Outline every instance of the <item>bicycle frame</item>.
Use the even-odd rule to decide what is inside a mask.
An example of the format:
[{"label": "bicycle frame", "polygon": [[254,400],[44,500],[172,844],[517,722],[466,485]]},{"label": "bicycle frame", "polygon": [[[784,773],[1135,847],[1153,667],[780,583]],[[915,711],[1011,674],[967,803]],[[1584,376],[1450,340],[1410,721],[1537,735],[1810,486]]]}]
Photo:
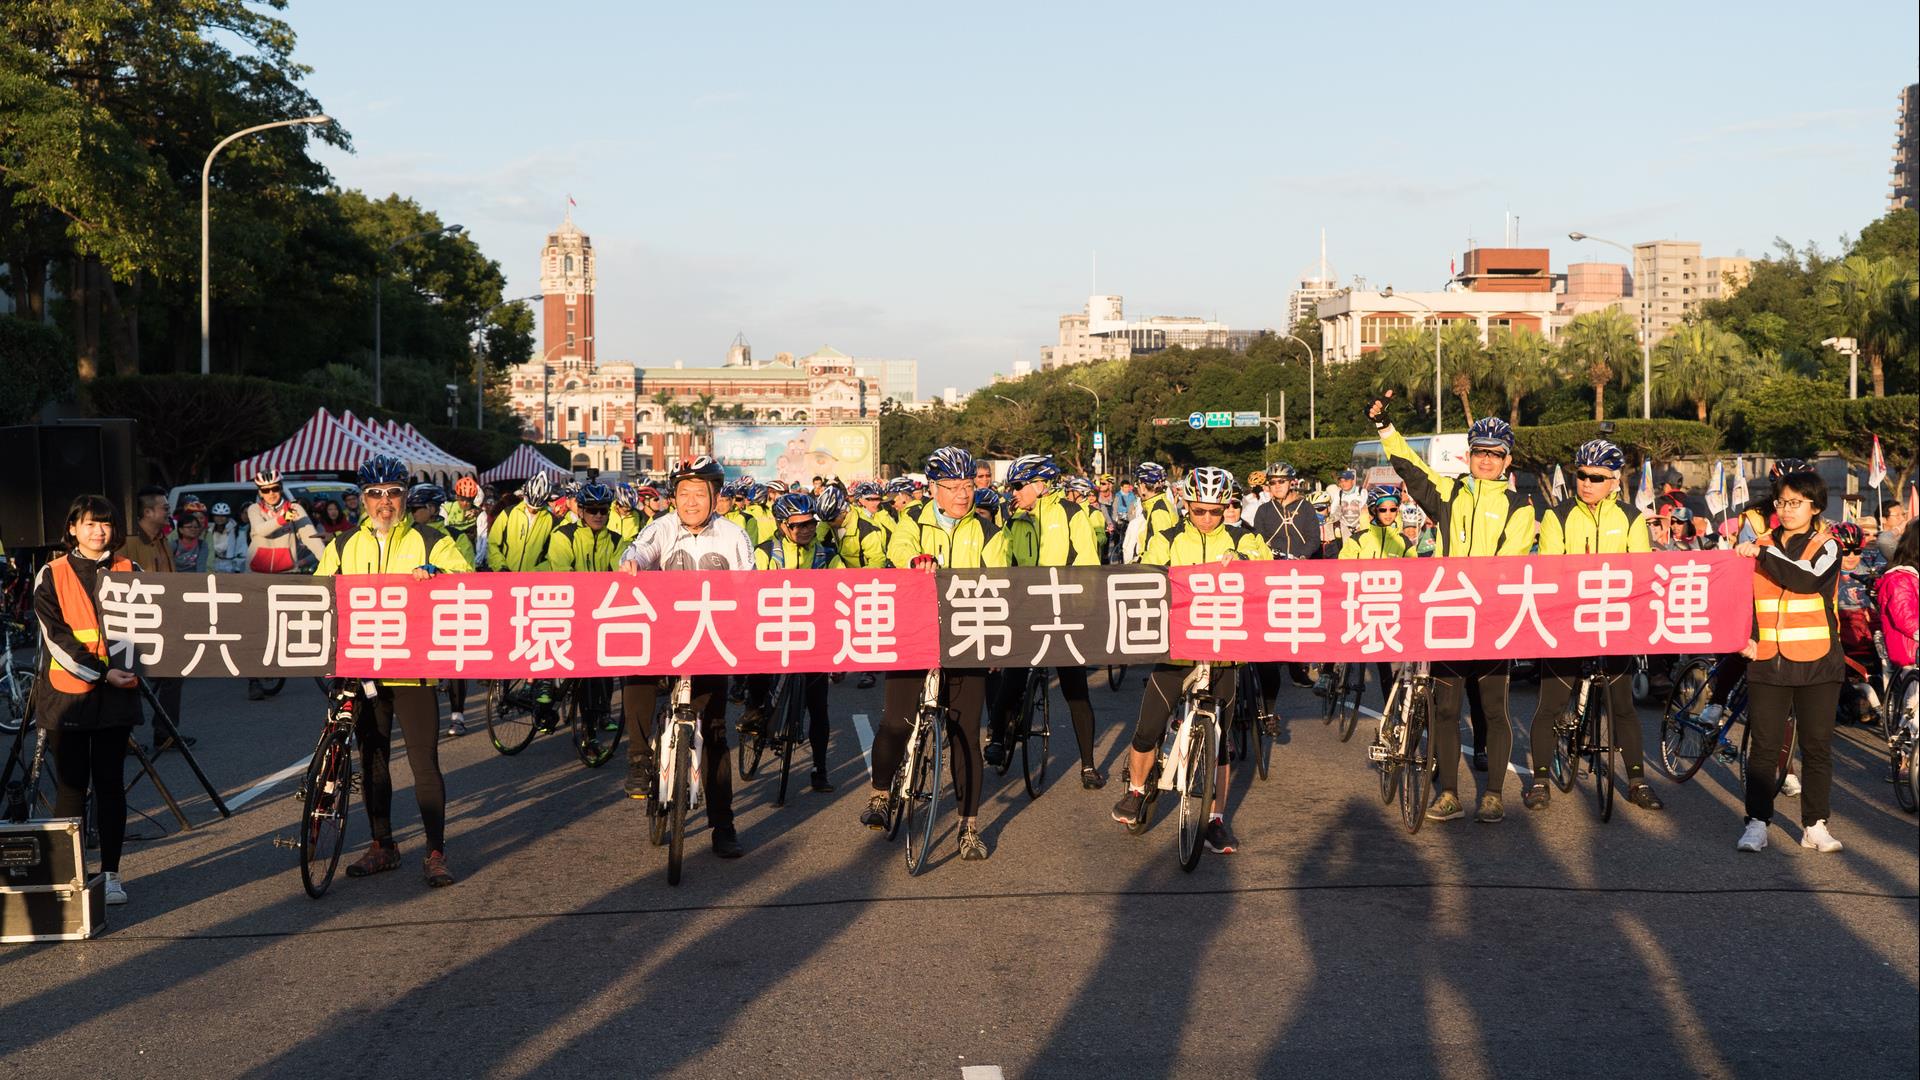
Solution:
[{"label": "bicycle frame", "polygon": [[[1199,661],[1182,681],[1183,699],[1187,707],[1184,721],[1179,724],[1169,723],[1162,742],[1162,765],[1157,783],[1159,790],[1170,791],[1185,787],[1188,780],[1187,768],[1191,763],[1186,760],[1186,723],[1198,722],[1212,725],[1217,745],[1223,734],[1219,723],[1219,702],[1211,692],[1211,664]],[[1208,762],[1207,767],[1214,767],[1216,763]]]},{"label": "bicycle frame", "polygon": [[691,705],[691,677],[682,675],[674,677],[670,690],[667,722],[660,734],[660,747],[656,756],[659,790],[663,799],[672,791],[673,771],[679,745],[684,742],[691,746],[692,775],[688,777],[689,811],[699,806],[703,795],[699,770],[703,741],[698,717],[694,715]]}]

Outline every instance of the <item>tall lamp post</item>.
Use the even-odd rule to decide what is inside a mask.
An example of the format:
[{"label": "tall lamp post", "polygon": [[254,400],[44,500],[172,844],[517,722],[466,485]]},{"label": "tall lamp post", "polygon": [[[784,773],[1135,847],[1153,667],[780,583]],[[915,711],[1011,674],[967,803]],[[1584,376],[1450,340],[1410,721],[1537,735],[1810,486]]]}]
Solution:
[{"label": "tall lamp post", "polygon": [[[1650,295],[1642,291],[1644,283],[1635,281],[1635,289],[1640,301],[1640,336],[1643,354],[1643,419],[1651,419],[1650,308]],[[1578,231],[1568,233],[1569,240],[1576,242],[1592,241],[1619,249],[1632,258],[1634,249],[1615,241],[1597,237]]]},{"label": "tall lamp post", "polygon": [[1309,365],[1309,439],[1315,439],[1317,430],[1315,378],[1316,359],[1314,351],[1308,343],[1294,334],[1286,333],[1281,336],[1299,343],[1307,350]]},{"label": "tall lamp post", "polygon": [[383,405],[382,394],[382,296],[383,274],[385,258],[400,246],[416,239],[448,233],[456,233],[462,230],[462,225],[453,224],[437,228],[420,231],[398,239],[387,246],[375,268],[376,299],[373,370],[374,384],[374,405]]},{"label": "tall lamp post", "polygon": [[[476,407],[476,430],[484,430],[484,402],[485,366],[479,350],[475,348]],[[493,312],[512,305],[531,302],[542,298],[539,294],[502,301],[487,310],[480,318],[481,329],[476,333],[483,333],[485,321]]]},{"label": "tall lamp post", "polygon": [[1443,430],[1442,417],[1443,406],[1441,354],[1441,327],[1437,310],[1424,302],[1404,295],[1397,295],[1390,284],[1382,292],[1382,298],[1397,298],[1407,303],[1416,305],[1426,310],[1433,315],[1434,335],[1434,382],[1435,404],[1435,435],[1441,434]]},{"label": "tall lamp post", "polygon": [[[1076,382],[1068,381],[1066,385],[1079,389],[1093,396],[1095,403],[1094,421],[1095,425],[1095,433],[1104,444],[1104,433],[1101,426],[1100,417],[1102,406],[1100,395],[1090,388]],[[1103,469],[1107,458],[1105,445],[1095,448],[1096,471]]]},{"label": "tall lamp post", "polygon": [[[553,353],[568,346],[564,342],[546,350],[541,359],[543,374],[543,404],[541,438],[549,442],[553,441],[552,431],[553,419],[550,401],[551,366],[547,363]],[[574,343],[581,345],[594,340],[594,336],[590,335]]]},{"label": "tall lamp post", "polygon": [[317,125],[331,123],[333,119],[325,114],[258,125],[233,133],[220,140],[207,155],[202,169],[200,217],[201,225],[200,248],[200,345],[201,374],[210,374],[210,306],[208,282],[209,272],[209,176],[214,157],[233,141],[248,135],[276,128],[304,125]]}]

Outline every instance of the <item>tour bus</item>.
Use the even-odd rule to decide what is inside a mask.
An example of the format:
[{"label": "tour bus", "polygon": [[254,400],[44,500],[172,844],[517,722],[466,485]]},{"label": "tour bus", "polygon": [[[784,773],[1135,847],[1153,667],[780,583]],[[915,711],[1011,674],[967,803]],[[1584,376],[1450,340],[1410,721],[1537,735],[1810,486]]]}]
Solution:
[{"label": "tour bus", "polygon": [[[1439,434],[1405,435],[1408,445],[1437,472],[1448,475],[1464,475],[1468,470],[1468,440],[1465,432]],[[1363,478],[1374,468],[1391,468],[1391,463],[1379,439],[1369,439],[1356,442],[1353,452],[1353,467]]]}]

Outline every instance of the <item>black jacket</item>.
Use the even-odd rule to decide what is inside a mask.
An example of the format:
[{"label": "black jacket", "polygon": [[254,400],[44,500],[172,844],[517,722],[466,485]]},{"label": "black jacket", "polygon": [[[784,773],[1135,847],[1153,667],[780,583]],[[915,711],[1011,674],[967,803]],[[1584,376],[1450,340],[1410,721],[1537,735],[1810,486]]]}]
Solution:
[{"label": "black jacket", "polygon": [[[33,704],[37,725],[43,730],[94,730],[137,726],[142,722],[141,697],[138,688],[120,689],[101,682],[86,694],[68,694],[55,689],[49,683],[50,654],[43,641]],[[104,668],[75,637],[60,608],[50,563],[39,570],[34,587],[34,606],[44,639],[57,646],[64,655]],[[89,596],[95,596],[98,576],[113,556],[96,563],[68,555],[77,577]]]}]

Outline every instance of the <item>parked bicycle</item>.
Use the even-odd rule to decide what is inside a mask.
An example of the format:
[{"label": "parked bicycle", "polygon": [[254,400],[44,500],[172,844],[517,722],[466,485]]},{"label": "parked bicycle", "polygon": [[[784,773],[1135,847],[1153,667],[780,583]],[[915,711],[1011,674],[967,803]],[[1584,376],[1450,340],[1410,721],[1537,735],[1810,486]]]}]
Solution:
[{"label": "parked bicycle", "polygon": [[9,734],[18,731],[26,720],[37,676],[36,666],[32,663],[22,666],[15,663],[15,651],[20,644],[33,642],[33,637],[25,624],[18,622],[9,616],[0,617],[0,697],[4,697],[4,706],[0,708],[0,731]]},{"label": "parked bicycle", "polygon": [[1913,812],[1920,808],[1920,668],[1907,667],[1895,676],[1881,707],[1881,726],[1887,734],[1889,757],[1888,781],[1895,786],[1896,801],[1904,811]]}]

